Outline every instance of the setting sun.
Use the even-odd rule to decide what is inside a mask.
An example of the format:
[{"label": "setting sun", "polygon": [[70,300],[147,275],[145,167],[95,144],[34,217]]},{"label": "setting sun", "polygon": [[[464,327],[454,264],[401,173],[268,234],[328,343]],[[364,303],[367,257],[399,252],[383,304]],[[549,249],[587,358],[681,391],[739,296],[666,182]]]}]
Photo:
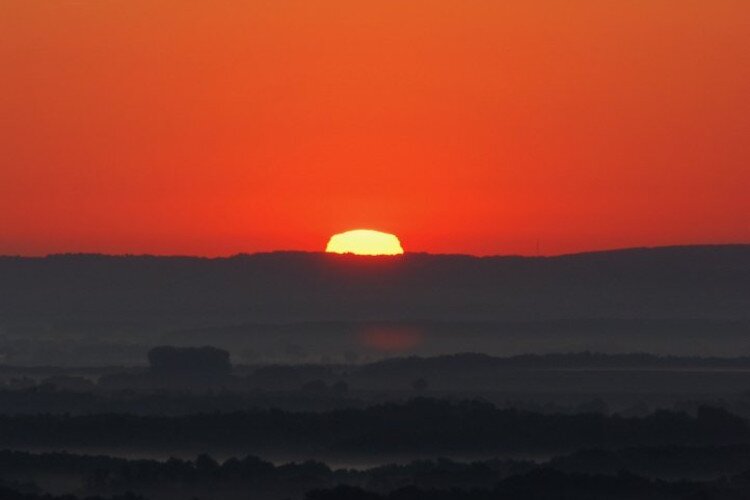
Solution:
[{"label": "setting sun", "polygon": [[331,237],[326,248],[326,252],[333,253],[344,254],[349,253],[357,255],[397,255],[405,253],[399,240],[395,235],[374,230],[358,229],[336,234]]}]

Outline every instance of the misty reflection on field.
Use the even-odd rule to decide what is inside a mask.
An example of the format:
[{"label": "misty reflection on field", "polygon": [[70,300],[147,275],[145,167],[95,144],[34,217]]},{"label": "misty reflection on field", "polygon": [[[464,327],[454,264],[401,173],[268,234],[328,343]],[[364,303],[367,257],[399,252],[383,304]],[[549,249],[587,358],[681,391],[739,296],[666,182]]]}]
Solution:
[{"label": "misty reflection on field", "polygon": [[395,325],[390,326],[386,325],[365,327],[358,335],[363,346],[377,351],[384,352],[397,353],[411,350],[422,345],[425,339],[425,334],[420,328]]}]

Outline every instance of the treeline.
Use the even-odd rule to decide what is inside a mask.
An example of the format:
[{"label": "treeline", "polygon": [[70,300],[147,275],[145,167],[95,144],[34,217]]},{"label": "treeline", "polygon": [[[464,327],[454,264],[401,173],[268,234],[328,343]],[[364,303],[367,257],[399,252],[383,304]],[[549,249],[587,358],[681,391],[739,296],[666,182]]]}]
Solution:
[{"label": "treeline", "polygon": [[8,450],[0,452],[0,476],[5,480],[31,477],[64,478],[65,484],[79,484],[84,486],[72,493],[82,496],[93,495],[108,496],[130,491],[155,499],[200,498],[223,499],[248,498],[248,494],[257,499],[302,498],[306,492],[315,489],[331,488],[343,484],[385,492],[411,485],[436,488],[492,486],[500,479],[531,470],[538,466],[531,462],[508,460],[495,460],[487,462],[463,463],[446,460],[424,461],[403,465],[389,465],[366,470],[342,469],[335,470],[322,463],[313,461],[276,465],[253,456],[229,459],[221,463],[206,455],[201,455],[192,461],[171,458],[166,461],[121,459],[104,456],[87,456],[64,453],[33,454]]},{"label": "treeline", "polygon": [[[319,462],[275,465],[252,456],[228,459],[221,464],[205,454],[192,461],[173,459],[164,462],[149,460],[130,460],[99,456],[84,456],[61,453],[34,454],[6,451],[0,452],[0,498],[7,500],[73,500],[80,498],[124,500],[231,499],[255,498],[265,500],[286,498],[314,500],[519,500],[667,499],[725,500],[746,499],[750,494],[750,470],[746,469],[750,455],[750,446],[714,448],[649,448],[622,450],[627,454],[635,452],[645,462],[638,466],[643,472],[635,473],[628,468],[606,473],[597,472],[596,462],[604,456],[606,460],[610,452],[596,452],[557,458],[543,464],[524,461],[500,460],[466,463],[442,459],[376,467],[368,470],[332,469]],[[80,484],[81,488],[64,497],[48,496],[32,483],[24,483],[14,479],[33,476],[62,478],[66,485]],[[665,480],[658,471],[666,464],[675,463],[682,458],[684,478]],[[698,469],[705,456],[715,458],[704,461],[707,469],[699,477],[690,474]],[[568,470],[571,459],[587,472]],[[739,457],[740,463],[731,463]]]},{"label": "treeline", "polygon": [[628,353],[607,353],[583,351],[579,352],[536,354],[526,354],[502,357],[476,353],[465,353],[428,357],[413,356],[402,358],[393,358],[364,365],[362,369],[366,371],[376,371],[408,368],[413,369],[441,369],[474,370],[492,368],[658,368],[750,368],[750,356],[726,357],[682,356],[660,355],[640,352]]},{"label": "treeline", "polygon": [[417,486],[423,488],[490,488],[502,479],[540,469],[552,469],[571,474],[592,474],[616,476],[624,471],[644,477],[669,480],[709,480],[740,475],[750,470],[750,445],[630,447],[615,450],[589,449],[554,457],[542,463],[513,459],[496,459],[468,462],[456,461],[444,458],[414,461],[406,464],[390,464],[364,469],[336,469],[317,461],[277,465],[252,455],[219,461],[203,453],[193,460],[173,458],[165,461],[74,454],[65,452],[37,453],[0,449],[0,479],[13,480],[35,474],[78,477],[89,488],[112,492],[164,483],[196,484],[201,483],[245,482],[247,486],[305,480],[304,488],[309,489],[317,486],[339,484],[356,485],[379,491],[391,491],[406,486]]},{"label": "treeline", "polygon": [[[121,495],[116,495],[111,497],[91,496],[82,497],[70,494],[60,495],[55,495],[23,491],[19,491],[15,485],[6,485],[0,484],[0,498],[3,500],[148,500],[142,496],[129,493]],[[25,489],[22,485],[21,490]]]},{"label": "treeline", "polygon": [[405,403],[391,403],[360,409],[345,409],[317,413],[268,410],[229,413],[195,414],[174,417],[113,414],[69,416],[59,415],[0,416],[0,447],[132,447],[166,450],[182,449],[225,450],[312,450],[353,453],[363,450],[373,453],[548,452],[594,447],[610,448],[641,445],[750,443],[750,428],[745,420],[720,409],[700,406],[695,416],[673,411],[660,410],[643,417],[626,417],[593,413],[571,414],[545,414],[500,408],[482,401],[451,402],[429,399],[416,399]]},{"label": "treeline", "polygon": [[670,479],[708,479],[738,475],[750,470],[750,445],[706,446],[682,446],[676,445],[657,447],[629,447],[615,450],[593,449],[584,449],[565,455],[555,457],[546,462],[544,466],[566,472],[611,475],[615,475],[622,471],[653,478]]},{"label": "treeline", "polygon": [[490,489],[422,489],[415,487],[408,487],[386,493],[378,493],[355,487],[341,486],[332,489],[311,491],[306,496],[306,500],[521,500],[728,500],[746,500],[750,494],[750,483],[746,474],[723,480],[704,482],[685,481],[671,482],[649,479],[626,473],[613,476],[578,474],[569,474],[551,469],[541,469],[504,479]]}]

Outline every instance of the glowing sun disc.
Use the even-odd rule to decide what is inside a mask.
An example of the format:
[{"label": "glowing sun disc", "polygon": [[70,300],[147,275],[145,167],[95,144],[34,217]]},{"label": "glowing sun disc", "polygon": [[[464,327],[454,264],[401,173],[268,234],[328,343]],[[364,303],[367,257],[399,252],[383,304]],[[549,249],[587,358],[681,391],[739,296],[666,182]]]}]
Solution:
[{"label": "glowing sun disc", "polygon": [[331,237],[326,248],[326,252],[330,253],[345,254],[349,253],[357,255],[399,255],[405,253],[398,238],[395,235],[378,231],[362,229],[358,229],[336,234]]}]

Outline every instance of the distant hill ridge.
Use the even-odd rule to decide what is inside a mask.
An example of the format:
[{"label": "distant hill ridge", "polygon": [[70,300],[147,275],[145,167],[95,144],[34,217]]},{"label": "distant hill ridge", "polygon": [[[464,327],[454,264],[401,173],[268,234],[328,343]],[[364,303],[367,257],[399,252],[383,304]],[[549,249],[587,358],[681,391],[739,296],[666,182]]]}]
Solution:
[{"label": "distant hill ridge", "polygon": [[171,255],[141,254],[112,254],[93,252],[72,252],[54,253],[42,256],[0,255],[0,259],[16,259],[31,260],[64,258],[95,257],[119,259],[121,258],[158,259],[230,260],[251,257],[274,256],[328,256],[334,258],[351,258],[369,260],[401,258],[412,256],[429,257],[449,257],[484,260],[491,259],[557,259],[593,256],[597,255],[679,253],[686,254],[700,254],[736,251],[740,253],[750,252],[750,244],[735,243],[731,244],[707,244],[685,245],[646,246],[585,251],[543,256],[512,254],[479,255],[456,253],[407,252],[401,256],[358,256],[347,254],[331,254],[320,251],[284,250],[249,253],[239,253],[227,256],[209,257],[178,254]]},{"label": "distant hill ridge", "polygon": [[182,325],[210,325],[249,322],[284,322],[342,320],[396,320],[411,318],[433,321],[517,321],[584,318],[745,320],[750,318],[750,245],[718,245],[628,249],[548,257],[439,255],[409,254],[394,258],[374,258],[299,252],[264,253],[223,258],[81,255],[56,255],[42,258],[0,257],[0,321],[31,317],[75,320],[168,322],[177,317]]}]

